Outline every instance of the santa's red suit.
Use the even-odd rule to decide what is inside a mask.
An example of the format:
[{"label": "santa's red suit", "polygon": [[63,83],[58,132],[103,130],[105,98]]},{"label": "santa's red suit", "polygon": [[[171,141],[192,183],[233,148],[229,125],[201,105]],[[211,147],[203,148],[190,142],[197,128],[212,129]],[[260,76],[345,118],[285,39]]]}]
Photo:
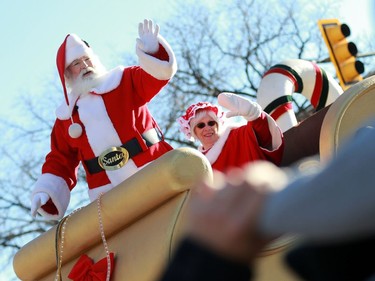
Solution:
[{"label": "santa's red suit", "polygon": [[252,121],[248,121],[246,125],[242,125],[234,123],[227,126],[223,131],[219,138],[211,148],[207,151],[202,151],[201,147],[199,148],[206,156],[214,169],[225,173],[229,168],[237,167],[241,168],[248,163],[257,160],[267,160],[279,165],[281,161],[283,150],[283,137],[280,130],[274,120],[267,114],[262,112],[259,118]]},{"label": "santa's red suit", "polygon": [[[59,219],[64,215],[70,200],[70,192],[77,183],[77,170],[80,163],[82,163],[86,173],[89,190],[89,196],[91,201],[96,199],[100,193],[104,193],[120,183],[153,160],[154,160],[173,148],[165,142],[158,126],[147,108],[147,103],[165,86],[176,71],[176,64],[173,52],[167,42],[159,35],[159,50],[156,54],[150,55],[137,48],[140,66],[124,67],[118,67],[104,74],[99,85],[88,93],[77,98],[68,97],[69,101],[61,105],[56,112],[57,118],[51,134],[51,149],[42,168],[42,174],[37,181],[33,193],[46,192],[51,198],[38,212],[48,219]],[[108,148],[124,146],[130,154],[129,159],[124,166],[116,169],[103,169],[103,165],[98,165],[98,159]],[[82,134],[76,138],[72,138],[68,132],[72,122],[80,125],[83,129]],[[65,53],[65,44],[58,51]]]}]

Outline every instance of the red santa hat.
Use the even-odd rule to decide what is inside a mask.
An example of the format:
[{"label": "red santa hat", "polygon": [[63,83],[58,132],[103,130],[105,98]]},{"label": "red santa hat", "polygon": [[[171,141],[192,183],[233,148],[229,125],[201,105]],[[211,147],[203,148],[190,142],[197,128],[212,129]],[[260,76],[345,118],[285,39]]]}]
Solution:
[{"label": "red santa hat", "polygon": [[80,38],[75,34],[68,34],[58,50],[57,55],[56,61],[59,75],[61,80],[67,105],[69,105],[69,101],[66,88],[65,80],[65,76],[64,76],[66,68],[75,60],[83,56],[93,57],[93,50],[89,47],[88,43]]},{"label": "red santa hat", "polygon": [[[80,38],[75,34],[68,34],[61,45],[58,50],[56,59],[57,67],[59,75],[62,85],[65,99],[67,107],[69,108],[69,99],[66,87],[65,78],[65,71],[68,66],[75,60],[83,56],[92,57],[94,53],[86,41],[85,41]],[[75,138],[80,136],[82,128],[78,128],[79,125],[73,123],[69,130],[70,135]]]},{"label": "red santa hat", "polygon": [[178,122],[180,126],[180,130],[185,136],[188,140],[193,141],[194,141],[195,137],[193,130],[194,130],[194,126],[191,126],[193,122],[192,122],[196,116],[196,113],[201,110],[208,111],[209,113],[215,120],[218,124],[219,128],[224,122],[224,112],[218,107],[208,102],[199,102],[197,103],[192,105],[188,107],[184,115],[178,118],[177,121]]}]

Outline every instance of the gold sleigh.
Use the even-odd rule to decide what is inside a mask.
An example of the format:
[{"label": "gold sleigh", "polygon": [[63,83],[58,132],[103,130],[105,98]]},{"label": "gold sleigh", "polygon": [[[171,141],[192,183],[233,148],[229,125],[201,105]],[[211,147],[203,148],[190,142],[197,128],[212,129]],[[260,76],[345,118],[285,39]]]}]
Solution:
[{"label": "gold sleigh", "polygon": [[[213,177],[210,165],[201,154],[190,148],[180,148],[169,152],[109,192],[101,197],[101,213],[106,237],[109,249],[115,253],[115,268],[112,281],[149,281],[156,280],[170,258],[177,243],[183,232],[184,213],[189,201],[190,193],[198,179],[205,177]],[[341,144],[372,117],[375,117],[375,76],[356,84],[343,93],[332,105],[323,109],[289,130],[285,134],[285,149],[283,165],[287,166],[308,156],[319,155],[322,161],[326,161],[333,157]],[[63,280],[68,280],[67,276],[81,254],[85,253],[95,261],[106,257],[99,230],[96,201],[72,214],[66,226],[64,249],[61,273]],[[55,226],[46,232],[22,247],[15,255],[13,261],[14,270],[19,279],[26,281],[34,280],[54,280],[56,272]],[[270,244],[259,258],[256,264],[257,276],[256,281],[282,280],[287,281],[298,280],[283,264],[282,257],[286,250],[294,244],[294,239],[281,239]]]}]

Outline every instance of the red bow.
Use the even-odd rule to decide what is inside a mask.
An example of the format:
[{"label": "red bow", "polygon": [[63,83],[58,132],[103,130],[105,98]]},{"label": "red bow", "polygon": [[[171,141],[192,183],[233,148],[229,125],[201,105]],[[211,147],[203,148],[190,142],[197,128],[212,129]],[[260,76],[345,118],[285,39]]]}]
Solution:
[{"label": "red bow", "polygon": [[[72,269],[68,276],[68,278],[74,281],[105,281],[107,273],[107,258],[104,258],[95,263],[93,263],[92,259],[85,254],[83,254],[78,260]],[[110,275],[112,276],[114,268],[114,254],[110,253],[111,270]]]}]

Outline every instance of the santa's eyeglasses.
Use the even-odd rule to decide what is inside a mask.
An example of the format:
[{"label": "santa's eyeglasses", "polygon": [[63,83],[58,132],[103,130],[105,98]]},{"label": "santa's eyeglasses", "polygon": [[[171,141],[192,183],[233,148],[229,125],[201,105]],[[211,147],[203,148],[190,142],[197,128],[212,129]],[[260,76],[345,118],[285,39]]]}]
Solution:
[{"label": "santa's eyeglasses", "polygon": [[198,123],[196,126],[197,127],[200,129],[203,129],[207,125],[211,127],[215,126],[217,123],[216,121],[208,121],[207,124],[203,122]]}]

